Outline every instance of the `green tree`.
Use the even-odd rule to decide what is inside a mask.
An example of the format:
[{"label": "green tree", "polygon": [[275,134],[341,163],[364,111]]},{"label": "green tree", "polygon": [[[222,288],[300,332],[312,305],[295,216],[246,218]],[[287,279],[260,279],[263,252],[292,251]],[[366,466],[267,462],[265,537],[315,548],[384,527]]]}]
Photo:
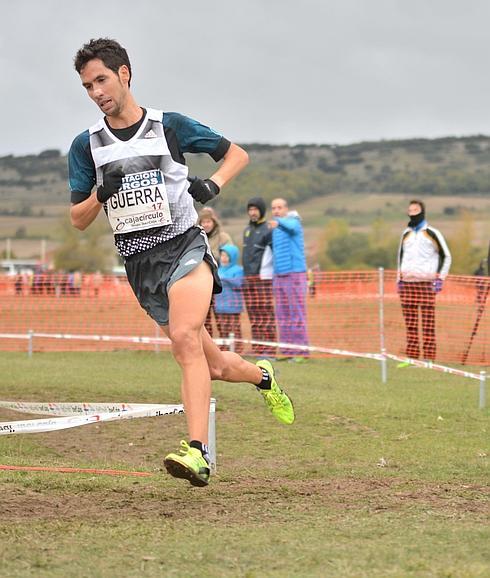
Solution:
[{"label": "green tree", "polygon": [[85,231],[79,231],[73,227],[68,216],[65,216],[59,223],[61,243],[54,256],[54,260],[55,268],[68,271],[76,270],[85,272],[106,271],[110,270],[114,259],[114,251],[109,249],[108,244],[104,238],[107,234],[107,225],[99,220],[94,221]]},{"label": "green tree", "polygon": [[362,264],[363,260],[362,258],[367,246],[369,245],[368,235],[365,233],[355,232],[347,235],[339,236],[331,240],[327,249],[327,253],[333,263],[341,268],[351,265]]},{"label": "green tree", "polygon": [[349,224],[343,219],[330,219],[328,222],[323,232],[320,237],[318,245],[319,247],[318,252],[319,258],[318,258],[320,266],[323,270],[336,270],[339,268],[332,259],[329,253],[329,247],[331,242],[335,239],[349,234]]},{"label": "green tree", "polygon": [[385,247],[389,246],[391,242],[393,237],[391,233],[390,227],[382,218],[378,217],[372,222],[371,226],[371,230],[369,233],[369,241],[371,245],[378,247]]},{"label": "green tree", "polygon": [[382,267],[386,269],[392,269],[396,267],[397,259],[397,253],[399,240],[391,231],[389,224],[381,218],[377,218],[371,225],[371,230],[368,236],[369,240],[369,244],[364,253],[364,260],[365,264],[371,267],[376,268]]},{"label": "green tree", "polygon": [[454,274],[471,275],[477,267],[479,262],[485,255],[486,248],[482,248],[474,245],[474,218],[469,212],[465,211],[462,214],[462,220],[459,226],[454,233],[447,240],[452,257],[452,263],[450,273]]},{"label": "green tree", "polygon": [[396,266],[396,260],[398,240],[391,232],[387,224],[380,219],[374,221],[371,229],[368,233],[360,232],[351,232],[348,223],[341,219],[333,219],[327,224],[319,243],[319,262],[323,270],[371,269],[381,267],[392,269]]},{"label": "green tree", "polygon": [[362,252],[362,263],[371,268],[377,268],[382,267],[385,269],[394,269],[396,266],[396,247],[394,247],[392,242],[392,246],[387,246],[369,247]]}]

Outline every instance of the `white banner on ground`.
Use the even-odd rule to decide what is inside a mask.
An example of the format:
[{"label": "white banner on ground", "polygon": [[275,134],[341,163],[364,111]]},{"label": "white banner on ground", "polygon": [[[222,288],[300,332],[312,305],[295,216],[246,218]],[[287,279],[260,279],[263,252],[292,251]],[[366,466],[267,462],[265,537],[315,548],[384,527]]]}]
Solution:
[{"label": "white banner on ground", "polygon": [[[0,401],[0,408],[26,413],[48,415],[48,417],[37,419],[0,422],[0,435],[9,435],[27,433],[42,433],[72,428],[89,424],[146,417],[158,417],[169,415],[184,414],[184,408],[182,404],[147,404],[103,402],[34,402],[12,401]],[[210,403],[208,429],[209,427],[209,436],[208,445],[211,469],[216,472],[216,426],[215,422],[216,406],[216,400],[211,398]]]},{"label": "white banner on ground", "polygon": [[[121,411],[107,412],[88,412],[84,415],[66,415],[66,409],[64,417],[49,417],[40,419],[0,422],[0,435],[18,434],[25,433],[40,433],[72,428],[88,424],[144,417],[155,417],[183,413],[183,406],[148,405],[148,406],[141,408],[126,409]],[[24,409],[17,409],[17,411],[27,411]]]},{"label": "white banner on ground", "polygon": [[87,415],[98,413],[114,413],[159,407],[164,413],[161,415],[168,415],[174,413],[183,413],[183,408],[182,404],[150,404],[132,403],[94,402],[35,402],[13,401],[0,401],[0,408],[3,408],[26,413],[54,415],[56,416]]}]

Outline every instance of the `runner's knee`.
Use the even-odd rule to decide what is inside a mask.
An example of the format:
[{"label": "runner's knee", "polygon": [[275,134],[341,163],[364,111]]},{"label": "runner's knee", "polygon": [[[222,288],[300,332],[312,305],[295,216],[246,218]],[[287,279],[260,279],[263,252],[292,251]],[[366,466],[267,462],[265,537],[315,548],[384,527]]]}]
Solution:
[{"label": "runner's knee", "polygon": [[169,336],[172,343],[172,350],[177,362],[184,362],[189,359],[192,359],[202,351],[202,344],[200,336],[200,330],[187,327],[180,327],[171,330]]}]

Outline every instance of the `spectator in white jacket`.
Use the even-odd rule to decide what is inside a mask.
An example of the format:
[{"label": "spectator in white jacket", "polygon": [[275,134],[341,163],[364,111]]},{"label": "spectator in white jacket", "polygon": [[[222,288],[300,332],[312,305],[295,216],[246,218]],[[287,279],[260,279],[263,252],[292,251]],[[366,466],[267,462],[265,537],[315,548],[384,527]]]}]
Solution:
[{"label": "spectator in white jacket", "polygon": [[422,330],[422,345],[423,357],[428,360],[434,360],[436,355],[435,315],[436,294],[442,290],[444,280],[449,272],[451,261],[451,255],[443,235],[436,229],[428,225],[425,216],[425,204],[419,200],[411,200],[408,209],[409,222],[401,237],[398,254],[398,290],[406,326],[407,338],[406,354],[409,358],[416,359],[420,357],[421,352],[419,344],[419,309],[421,314]]}]

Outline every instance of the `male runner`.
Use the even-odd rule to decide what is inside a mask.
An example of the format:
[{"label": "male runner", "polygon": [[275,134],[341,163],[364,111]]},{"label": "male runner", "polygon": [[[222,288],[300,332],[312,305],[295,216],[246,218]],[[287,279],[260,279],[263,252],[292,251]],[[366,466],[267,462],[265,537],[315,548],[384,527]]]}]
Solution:
[{"label": "male runner", "polygon": [[[264,359],[253,365],[234,353],[220,351],[203,326],[213,293],[221,291],[216,263],[211,253],[203,230],[195,225],[197,216],[192,200],[204,203],[214,198],[226,184],[246,166],[249,157],[245,151],[207,127],[183,115],[142,108],[136,102],[130,90],[131,67],[126,50],[112,39],[100,38],[87,43],[76,54],[74,64],[88,95],[105,115],[97,123],[74,139],[68,156],[71,197],[71,221],[76,228],[83,230],[91,224],[103,206],[113,230],[116,248],[124,260],[129,282],[140,304],[155,321],[160,324],[172,343],[172,352],[182,371],[182,397],[186,413],[190,443],[182,440],[180,454],[172,453],[166,456],[163,464],[171,475],[188,480],[194,486],[208,485],[210,473],[207,449],[208,419],[212,378],[232,382],[248,382],[256,386],[274,416],[283,423],[290,424],[294,421],[294,411],[290,400],[277,384],[271,364]],[[223,162],[209,179],[189,179],[184,157],[185,152],[207,152],[214,160]]]}]

